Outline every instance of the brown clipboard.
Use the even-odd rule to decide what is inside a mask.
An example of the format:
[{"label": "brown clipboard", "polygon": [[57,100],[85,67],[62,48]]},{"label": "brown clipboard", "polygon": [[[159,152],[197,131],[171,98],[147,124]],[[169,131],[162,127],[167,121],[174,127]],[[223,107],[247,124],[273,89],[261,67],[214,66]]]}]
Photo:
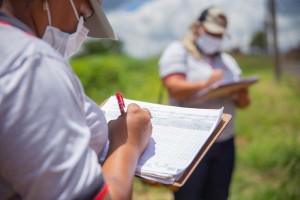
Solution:
[{"label": "brown clipboard", "polygon": [[201,100],[205,100],[214,98],[219,97],[226,96],[237,91],[242,89],[247,88],[253,84],[257,82],[258,81],[252,81],[254,82],[242,83],[236,83],[230,84],[223,86],[220,87],[215,89],[200,97]]},{"label": "brown clipboard", "polygon": [[228,83],[215,87],[209,88],[211,89],[206,92],[207,93],[196,95],[189,100],[192,104],[196,103],[197,104],[200,102],[215,98],[226,96],[230,95],[242,89],[244,89],[248,88],[259,81],[258,77],[254,76],[251,76],[238,82],[234,82]]},{"label": "brown clipboard", "polygon": [[[232,115],[224,113],[223,112],[221,119],[221,120],[216,128],[210,136],[206,142],[200,150],[192,162],[179,179],[178,179],[172,184],[165,184],[155,181],[143,178],[137,175],[134,175],[139,178],[145,183],[156,186],[164,186],[171,190],[175,191],[182,186],[183,186],[195,169],[212,145],[220,135],[231,119]],[[99,105],[100,108],[105,104],[108,99],[107,99]]]},{"label": "brown clipboard", "polygon": [[185,184],[185,183],[196,168],[213,144],[220,135],[231,119],[233,115],[223,113],[222,115],[222,119],[217,127],[206,142],[205,144],[198,153],[194,160],[193,161],[190,165],[185,171],[181,177],[172,184],[163,184],[155,181],[149,180],[140,177],[138,177],[142,179],[144,183],[147,183],[154,186],[164,186],[171,190],[175,191]]}]

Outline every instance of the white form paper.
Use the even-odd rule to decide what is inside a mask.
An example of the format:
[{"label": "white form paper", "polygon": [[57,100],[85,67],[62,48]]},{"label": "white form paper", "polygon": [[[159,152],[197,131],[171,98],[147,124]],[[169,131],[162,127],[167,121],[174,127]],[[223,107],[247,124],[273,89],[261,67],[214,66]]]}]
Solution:
[{"label": "white form paper", "polygon": [[[152,122],[153,130],[151,138],[147,148],[140,158],[138,164],[136,171],[136,174],[140,176],[168,184],[174,182],[175,179],[178,178],[191,163],[199,151],[203,146],[215,129],[219,123],[223,112],[223,108],[219,109],[200,109],[176,107],[150,103],[146,102],[124,99],[126,105],[134,102],[143,108],[147,108],[151,113],[152,117],[151,122]],[[112,95],[102,107],[107,121],[117,118],[120,114],[117,102],[116,97]]]}]

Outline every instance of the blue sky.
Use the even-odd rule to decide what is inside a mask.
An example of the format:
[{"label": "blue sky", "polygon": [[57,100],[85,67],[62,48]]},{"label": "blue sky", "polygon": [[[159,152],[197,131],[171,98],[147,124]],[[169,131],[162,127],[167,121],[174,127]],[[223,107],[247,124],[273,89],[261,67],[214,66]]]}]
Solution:
[{"label": "blue sky", "polygon": [[[229,20],[228,32],[230,36],[225,38],[223,44],[223,49],[230,49],[234,47],[239,47],[244,51],[248,51],[248,45],[254,32],[262,29],[264,20],[266,15],[266,5],[265,0],[248,0],[246,1],[238,0],[147,0],[104,0],[103,3],[107,16],[116,34],[125,44],[125,51],[129,54],[136,57],[146,57],[160,54],[166,46],[173,40],[182,38],[185,34],[188,26],[201,12],[204,9],[211,5],[216,5],[221,7],[227,15]],[[282,51],[285,51],[300,44],[300,0],[277,0],[277,8],[278,14],[277,19],[278,25],[279,45]]]}]

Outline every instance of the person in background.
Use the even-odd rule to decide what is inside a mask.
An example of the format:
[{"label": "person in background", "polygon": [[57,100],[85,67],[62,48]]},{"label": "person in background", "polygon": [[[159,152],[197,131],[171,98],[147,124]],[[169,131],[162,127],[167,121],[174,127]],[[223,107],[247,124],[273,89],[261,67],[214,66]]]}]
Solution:
[{"label": "person in background", "polygon": [[223,38],[226,33],[227,23],[227,18],[224,12],[218,7],[214,6],[204,9],[199,18],[194,21],[190,27],[186,36],[181,40],[171,42],[164,51],[159,61],[159,66],[160,76],[164,85],[168,92],[170,105],[176,106],[217,109],[218,108],[224,107],[224,113],[228,113],[232,115],[232,119],[185,184],[179,190],[174,192],[174,196],[176,200],[182,200],[187,199],[191,200],[208,199],[220,200],[227,199],[229,194],[229,188],[234,166],[234,158],[235,154],[234,141],[234,135],[235,111],[236,107],[240,108],[244,108],[248,106],[250,102],[247,89],[243,89],[233,94],[203,101],[193,102],[189,100],[194,94],[220,81],[237,80],[241,78],[241,70],[234,58],[226,53],[221,51],[221,43]]},{"label": "person in background", "polygon": [[[79,80],[66,60],[78,50],[86,37],[106,38],[117,39],[102,9],[100,0],[62,0],[58,1],[50,0],[0,0],[0,93],[0,199],[41,199],[45,200],[92,199],[130,199],[132,194],[133,179],[137,161],[147,145],[152,133],[152,125],[149,111],[141,108],[135,104],[128,105],[126,113],[107,123],[103,113],[93,101],[86,96]],[[96,156],[100,155],[109,139],[108,156],[101,167]]]}]

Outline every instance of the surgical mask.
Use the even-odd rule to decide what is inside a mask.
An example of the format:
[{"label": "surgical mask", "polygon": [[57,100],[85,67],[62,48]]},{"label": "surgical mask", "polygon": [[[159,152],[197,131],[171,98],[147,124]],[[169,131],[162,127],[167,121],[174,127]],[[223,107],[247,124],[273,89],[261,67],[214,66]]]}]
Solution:
[{"label": "surgical mask", "polygon": [[46,6],[48,17],[49,24],[46,28],[45,32],[42,38],[42,39],[48,43],[66,59],[70,58],[73,55],[79,50],[87,35],[89,31],[83,24],[84,24],[84,20],[82,16],[79,18],[77,11],[74,4],[72,0],[70,0],[70,2],[73,8],[75,14],[78,20],[78,24],[77,27],[76,32],[72,33],[72,34],[65,32],[64,32],[59,29],[55,27],[51,26],[51,16],[49,7],[47,2],[46,1]]},{"label": "surgical mask", "polygon": [[197,38],[196,42],[197,46],[202,50],[204,54],[211,55],[220,51],[221,47],[221,45],[222,39],[220,38],[215,37],[210,35],[206,33],[203,33]]}]

